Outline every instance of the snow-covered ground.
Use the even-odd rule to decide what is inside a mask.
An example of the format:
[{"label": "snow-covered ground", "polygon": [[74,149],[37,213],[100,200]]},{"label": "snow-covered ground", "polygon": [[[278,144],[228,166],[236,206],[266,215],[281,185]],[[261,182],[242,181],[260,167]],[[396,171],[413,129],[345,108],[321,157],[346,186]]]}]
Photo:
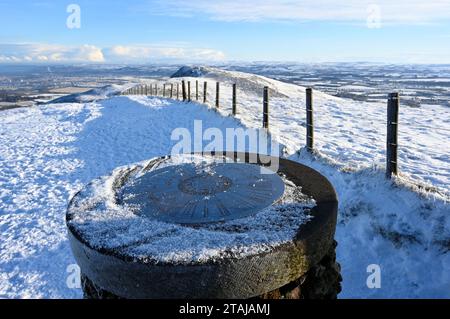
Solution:
[{"label": "snow-covered ground", "polygon": [[[362,102],[339,98],[315,91],[314,96],[314,114],[316,147],[323,157],[343,170],[357,171],[377,167],[384,169],[385,162],[386,124],[386,104]],[[304,146],[306,138],[305,88],[255,75],[244,73],[206,68],[205,79],[185,78],[194,87],[195,81],[208,81],[208,100],[212,106],[215,100],[215,81],[221,81],[221,113],[228,116],[231,112],[231,84],[237,82],[238,117],[244,125],[251,127],[260,127],[262,122],[262,92],[265,85],[269,86],[273,95],[270,100],[270,110],[271,132],[280,142],[286,146],[287,154],[292,154]],[[450,110],[446,107],[441,107],[427,105],[421,108],[402,107],[400,112],[399,129],[399,166],[401,177],[411,183],[420,184],[424,187],[436,188],[445,198],[450,199],[450,160],[448,143],[450,134]]]},{"label": "snow-covered ground", "polygon": [[[446,108],[403,108],[401,115],[400,142],[400,168],[402,175],[393,184],[384,178],[385,105],[355,102],[315,92],[315,116],[318,153],[313,157],[304,151],[305,131],[304,88],[244,73],[211,70],[202,78],[185,78],[193,82],[207,80],[210,94],[207,99],[213,103],[215,80],[222,81],[220,112],[195,103],[183,103],[167,99],[141,96],[115,97],[88,103],[53,104],[0,112],[0,297],[12,298],[63,297],[68,298],[81,297],[81,290],[67,287],[67,266],[74,263],[66,237],[65,212],[69,197],[94,178],[107,174],[115,168],[169,153],[176,142],[171,140],[171,133],[176,128],[194,129],[194,120],[202,120],[204,129],[215,127],[223,131],[227,128],[261,127],[261,94],[264,84],[272,88],[271,108],[271,136],[286,147],[285,156],[313,167],[328,177],[337,190],[340,202],[337,232],[338,256],[344,279],[342,297],[450,297],[450,254],[449,183],[450,177],[448,148],[450,113]],[[381,289],[369,289],[366,284],[367,268],[371,263],[381,266],[382,284]],[[231,82],[238,82],[238,115],[236,119],[231,116]]]}]

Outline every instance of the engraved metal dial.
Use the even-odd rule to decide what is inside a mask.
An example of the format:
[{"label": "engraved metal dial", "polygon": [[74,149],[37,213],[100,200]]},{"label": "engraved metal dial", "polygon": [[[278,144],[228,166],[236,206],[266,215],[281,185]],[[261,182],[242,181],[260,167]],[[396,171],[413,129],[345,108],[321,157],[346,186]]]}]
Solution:
[{"label": "engraved metal dial", "polygon": [[135,206],[138,214],[166,222],[184,224],[198,224],[224,221],[242,218],[250,216],[271,205],[283,195],[285,187],[284,182],[277,174],[262,174],[262,170],[269,171],[257,165],[242,163],[210,163],[201,165],[188,163],[163,168],[152,171],[138,178],[129,185],[125,186],[122,193],[123,204]]}]

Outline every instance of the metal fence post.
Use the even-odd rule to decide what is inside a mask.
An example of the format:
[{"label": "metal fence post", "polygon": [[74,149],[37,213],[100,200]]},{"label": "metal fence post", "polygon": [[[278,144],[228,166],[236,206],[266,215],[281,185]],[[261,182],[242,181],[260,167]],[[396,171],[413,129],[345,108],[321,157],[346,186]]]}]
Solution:
[{"label": "metal fence post", "polygon": [[307,127],[306,138],[307,150],[312,153],[314,146],[314,129],[313,108],[313,97],[312,88],[307,88],[306,91],[306,129]]},{"label": "metal fence post", "polygon": [[269,89],[266,85],[266,87],[264,87],[263,96],[263,128],[268,129],[269,127]]},{"label": "metal fence post", "polygon": [[398,130],[399,108],[400,101],[399,97],[399,93],[390,93],[388,97],[387,118],[387,134],[386,165],[386,177],[390,178],[394,175],[398,175]]}]

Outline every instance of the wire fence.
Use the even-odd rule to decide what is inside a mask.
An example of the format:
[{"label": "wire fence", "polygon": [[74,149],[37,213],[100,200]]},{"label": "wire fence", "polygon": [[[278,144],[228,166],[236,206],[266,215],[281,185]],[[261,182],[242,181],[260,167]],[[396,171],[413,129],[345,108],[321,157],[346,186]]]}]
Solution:
[{"label": "wire fence", "polygon": [[[221,82],[216,82],[215,89],[211,96],[216,99],[208,102],[208,82],[204,81],[202,92],[199,91],[201,86],[198,79],[193,86],[191,81],[182,80],[182,82],[146,85],[139,85],[126,90],[121,93],[123,95],[143,95],[164,97],[183,101],[187,102],[194,101],[205,104],[209,103],[218,109],[221,107],[220,102],[221,86]],[[398,123],[400,102],[400,98],[398,93],[392,93],[388,95],[386,120],[386,177],[389,178],[398,174],[398,139],[399,127]],[[307,87],[305,108],[306,116],[305,130],[306,142],[305,140],[306,149],[311,153],[315,151],[314,140],[315,142],[314,129],[314,113],[313,90]],[[269,119],[270,106],[269,101],[269,87],[265,86],[262,93],[262,106],[261,120],[263,128],[269,130],[270,126]],[[231,112],[234,117],[238,113],[237,96],[237,85],[233,82],[231,94]],[[450,129],[424,125],[415,125],[417,129],[430,130],[437,129],[446,132],[450,132]]]}]

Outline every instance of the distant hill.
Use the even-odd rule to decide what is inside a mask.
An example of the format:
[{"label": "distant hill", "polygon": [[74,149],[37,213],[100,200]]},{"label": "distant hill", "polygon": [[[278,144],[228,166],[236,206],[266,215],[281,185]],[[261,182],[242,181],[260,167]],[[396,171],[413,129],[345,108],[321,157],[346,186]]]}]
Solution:
[{"label": "distant hill", "polygon": [[84,103],[91,102],[96,100],[105,99],[113,96],[118,95],[124,90],[124,85],[109,85],[100,88],[96,88],[88,91],[87,92],[77,93],[72,94],[57,98],[46,103],[46,104],[65,103]]},{"label": "distant hill", "polygon": [[210,69],[206,67],[199,67],[197,66],[193,67],[187,66],[183,66],[176,72],[171,76],[171,78],[188,77],[200,77],[205,76],[208,72],[209,74]]}]

